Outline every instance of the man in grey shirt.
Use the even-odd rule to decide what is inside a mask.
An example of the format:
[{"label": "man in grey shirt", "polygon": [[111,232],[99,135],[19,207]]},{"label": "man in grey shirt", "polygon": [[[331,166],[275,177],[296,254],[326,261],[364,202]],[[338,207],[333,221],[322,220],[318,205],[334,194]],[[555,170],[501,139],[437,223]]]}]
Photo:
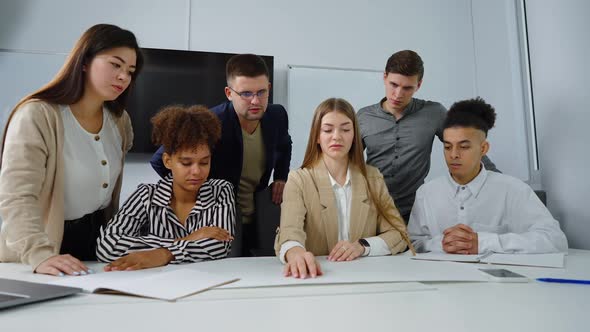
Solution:
[{"label": "man in grey shirt", "polygon": [[[367,152],[367,163],[378,168],[383,175],[390,194],[404,219],[407,224],[414,201],[416,191],[423,183],[430,169],[430,158],[434,136],[442,140],[443,125],[446,115],[446,108],[438,102],[421,100],[413,97],[421,86],[424,73],[423,61],[415,51],[405,50],[393,54],[387,61],[384,74],[385,96],[379,103],[365,107],[359,110],[357,115],[362,139]],[[497,171],[496,167],[486,156],[483,160],[486,169]]]}]

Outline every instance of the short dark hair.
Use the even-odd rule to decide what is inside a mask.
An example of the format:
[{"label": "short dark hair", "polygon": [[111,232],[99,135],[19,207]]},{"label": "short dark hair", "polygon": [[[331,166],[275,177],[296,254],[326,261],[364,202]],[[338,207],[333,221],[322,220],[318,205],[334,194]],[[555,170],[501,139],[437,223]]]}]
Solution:
[{"label": "short dark hair", "polygon": [[496,117],[495,109],[483,99],[480,97],[477,98],[459,101],[453,104],[447,113],[443,128],[445,129],[453,127],[465,127],[474,128],[483,131],[487,135],[488,131],[494,126]]},{"label": "short dark hair", "polygon": [[385,69],[385,74],[391,73],[400,74],[406,76],[411,76],[418,75],[418,80],[421,81],[424,75],[424,64],[420,56],[415,52],[411,50],[404,50],[397,52],[390,56],[387,62]]},{"label": "short dark hair", "polygon": [[231,57],[228,61],[226,65],[226,79],[229,86],[229,81],[234,78],[238,76],[243,76],[252,78],[264,75],[267,77],[270,77],[268,68],[266,64],[263,59],[259,56],[254,54],[239,54]]},{"label": "short dark hair", "polygon": [[199,105],[187,107],[178,105],[165,107],[150,119],[153,126],[152,139],[155,145],[164,145],[164,151],[170,155],[180,150],[194,148],[202,144],[206,144],[211,152],[220,138],[221,132],[221,127],[219,119],[203,105]]}]

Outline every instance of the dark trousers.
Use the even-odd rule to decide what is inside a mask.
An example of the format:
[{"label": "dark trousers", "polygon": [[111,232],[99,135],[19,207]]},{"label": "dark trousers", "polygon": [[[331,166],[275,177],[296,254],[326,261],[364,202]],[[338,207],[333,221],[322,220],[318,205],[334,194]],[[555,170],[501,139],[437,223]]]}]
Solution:
[{"label": "dark trousers", "polygon": [[250,224],[243,224],[240,210],[237,207],[236,212],[236,223],[234,233],[234,239],[232,242],[232,249],[228,257],[250,257],[254,256],[252,251],[257,248],[257,232],[255,220],[251,220]]},{"label": "dark trousers", "polygon": [[83,261],[91,261],[96,260],[96,243],[99,236],[101,226],[106,223],[104,210],[97,210],[78,219],[66,221],[64,223],[64,231],[62,243],[60,250],[60,254],[69,254]]},{"label": "dark trousers", "polygon": [[257,231],[254,219],[251,224],[242,224],[242,257],[250,257],[254,256],[253,250],[257,248],[257,242],[258,244],[257,235]]},{"label": "dark trousers", "polygon": [[406,225],[408,225],[411,212],[413,206],[415,201],[415,193],[408,194],[402,197],[395,197],[393,193],[390,190],[389,194],[393,199],[396,206]]},{"label": "dark trousers", "polygon": [[406,225],[408,225],[409,221],[409,219],[411,214],[410,212],[404,215],[402,215],[402,219],[403,218]]}]

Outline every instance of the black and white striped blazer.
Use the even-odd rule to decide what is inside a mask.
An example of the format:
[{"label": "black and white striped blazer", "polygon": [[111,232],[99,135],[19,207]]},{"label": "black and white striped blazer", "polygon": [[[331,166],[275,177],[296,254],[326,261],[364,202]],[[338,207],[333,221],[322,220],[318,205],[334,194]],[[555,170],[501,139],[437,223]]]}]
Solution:
[{"label": "black and white striped blazer", "polygon": [[223,258],[227,256],[231,248],[231,242],[207,238],[194,241],[174,240],[187,236],[202,227],[219,227],[227,230],[233,237],[235,225],[235,201],[233,187],[228,181],[217,179],[210,179],[203,183],[199,191],[195,205],[190,212],[184,226],[180,222],[170,206],[170,202],[172,194],[172,174],[154,184],[141,184],[122,206],[118,212],[107,224],[101,228],[96,251],[97,257],[100,261],[107,262],[113,261],[134,251],[162,248],[168,249],[174,257],[172,264]]}]

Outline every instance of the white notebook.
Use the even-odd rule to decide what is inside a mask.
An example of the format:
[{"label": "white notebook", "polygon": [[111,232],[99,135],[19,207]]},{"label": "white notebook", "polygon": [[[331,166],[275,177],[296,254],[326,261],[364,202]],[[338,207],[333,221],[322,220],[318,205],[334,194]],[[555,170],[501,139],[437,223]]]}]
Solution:
[{"label": "white notebook", "polygon": [[464,262],[483,263],[505,265],[533,266],[538,267],[563,268],[565,265],[565,253],[534,254],[506,254],[487,252],[489,253],[478,255],[465,255],[457,254],[435,253],[423,253],[411,257],[412,259],[421,260],[446,261]]},{"label": "white notebook", "polygon": [[240,280],[237,278],[233,278],[185,268],[179,269],[152,269],[133,271],[123,271],[101,272],[84,276],[67,276],[59,280],[51,283],[53,284],[81,288],[88,292],[95,293],[117,293],[171,301],[211,289],[219,286],[228,284]]}]

